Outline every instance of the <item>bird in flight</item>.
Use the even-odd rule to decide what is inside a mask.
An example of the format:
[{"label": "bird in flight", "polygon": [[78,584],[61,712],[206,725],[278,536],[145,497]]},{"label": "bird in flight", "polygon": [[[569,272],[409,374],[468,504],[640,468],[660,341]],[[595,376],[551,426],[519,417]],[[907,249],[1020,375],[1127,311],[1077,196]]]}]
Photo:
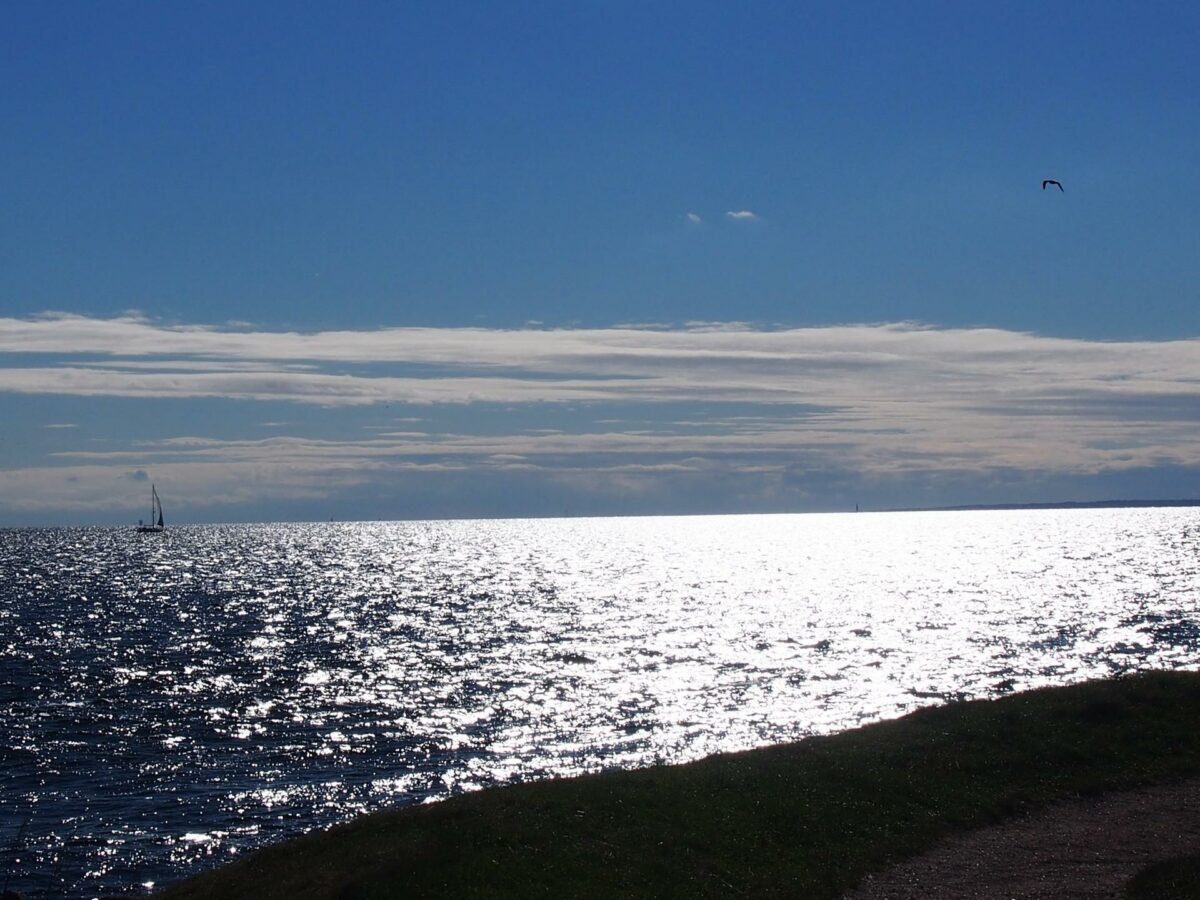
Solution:
[{"label": "bird in flight", "polygon": [[1045,190],[1049,185],[1053,185],[1057,187],[1060,191],[1064,191],[1063,187],[1059,181],[1050,179],[1046,179],[1042,181],[1042,189]]}]

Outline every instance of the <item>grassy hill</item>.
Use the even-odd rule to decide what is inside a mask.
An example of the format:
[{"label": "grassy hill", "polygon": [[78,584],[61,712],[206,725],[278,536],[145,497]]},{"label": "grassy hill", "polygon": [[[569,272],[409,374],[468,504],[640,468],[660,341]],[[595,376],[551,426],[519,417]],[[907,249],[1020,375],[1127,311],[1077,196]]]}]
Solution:
[{"label": "grassy hill", "polygon": [[167,889],[164,898],[324,898],[564,896],[772,896],[835,897],[873,869],[926,848],[943,834],[993,822],[1016,812],[1077,795],[1200,774],[1200,673],[1159,672],[932,708],[854,731],[679,765],[490,789],[436,804],[365,816],[351,823],[275,846]]}]

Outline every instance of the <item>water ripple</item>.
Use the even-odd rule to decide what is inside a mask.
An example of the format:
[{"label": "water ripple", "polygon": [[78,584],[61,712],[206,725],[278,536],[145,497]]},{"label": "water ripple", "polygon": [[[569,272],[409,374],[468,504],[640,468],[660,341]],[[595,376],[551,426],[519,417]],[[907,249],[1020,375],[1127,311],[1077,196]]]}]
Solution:
[{"label": "water ripple", "polygon": [[1115,510],[177,527],[151,537],[110,529],[0,531],[0,779],[0,865],[18,889],[85,896],[169,881],[262,843],[388,805],[422,802],[503,782],[686,759],[847,728],[948,699],[985,696],[1147,667],[1194,667],[1200,659],[1200,524],[1194,509]]}]

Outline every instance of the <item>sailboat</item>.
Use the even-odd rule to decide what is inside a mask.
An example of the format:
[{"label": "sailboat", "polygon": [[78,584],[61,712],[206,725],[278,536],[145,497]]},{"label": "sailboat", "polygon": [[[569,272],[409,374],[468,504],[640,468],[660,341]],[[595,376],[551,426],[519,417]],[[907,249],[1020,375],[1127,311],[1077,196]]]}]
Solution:
[{"label": "sailboat", "polygon": [[137,528],[137,533],[152,533],[163,532],[165,528],[161,503],[157,494],[155,486],[152,483],[152,507],[150,524],[144,524],[140,519]]}]

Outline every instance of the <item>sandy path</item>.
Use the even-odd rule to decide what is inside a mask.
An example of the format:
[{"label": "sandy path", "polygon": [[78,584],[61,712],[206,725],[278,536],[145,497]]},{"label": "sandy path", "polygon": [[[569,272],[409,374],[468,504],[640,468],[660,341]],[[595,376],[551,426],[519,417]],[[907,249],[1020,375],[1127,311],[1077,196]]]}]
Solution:
[{"label": "sandy path", "polygon": [[949,839],[928,852],[866,879],[857,889],[845,895],[848,900],[903,900],[915,898],[1120,898],[1125,882],[1148,863],[1200,851],[1200,778],[1177,784],[1153,787],[1058,804],[1036,814]]}]

